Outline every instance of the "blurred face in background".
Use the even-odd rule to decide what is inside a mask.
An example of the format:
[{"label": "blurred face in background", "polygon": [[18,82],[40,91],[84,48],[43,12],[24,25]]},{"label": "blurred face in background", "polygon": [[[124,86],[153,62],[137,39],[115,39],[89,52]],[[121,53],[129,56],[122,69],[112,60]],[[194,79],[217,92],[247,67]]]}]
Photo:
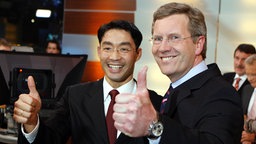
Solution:
[{"label": "blurred face in background", "polygon": [[245,62],[244,64],[245,59],[251,55],[252,54],[249,54],[242,52],[238,50],[235,52],[234,59],[234,69],[236,73],[240,76],[244,75],[245,73]]},{"label": "blurred face in background", "polygon": [[245,65],[245,69],[248,81],[249,81],[252,87],[256,88],[256,63],[255,61],[252,65],[246,64]]},{"label": "blurred face in background", "polygon": [[11,51],[11,47],[2,45],[0,45],[0,50],[5,51]]},{"label": "blurred face in background", "polygon": [[57,44],[55,43],[49,42],[47,48],[46,49],[46,53],[59,54],[60,52],[57,47]]}]

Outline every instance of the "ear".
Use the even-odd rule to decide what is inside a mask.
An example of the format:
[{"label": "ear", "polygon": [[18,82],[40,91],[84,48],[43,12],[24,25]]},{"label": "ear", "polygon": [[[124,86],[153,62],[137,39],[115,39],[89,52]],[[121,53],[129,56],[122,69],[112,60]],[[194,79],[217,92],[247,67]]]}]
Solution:
[{"label": "ear", "polygon": [[202,51],[204,48],[205,40],[205,36],[199,36],[196,42],[196,49],[195,53],[196,55],[200,55]]},{"label": "ear", "polygon": [[137,56],[136,61],[137,61],[141,58],[142,52],[142,48],[138,48],[136,52],[137,54]]},{"label": "ear", "polygon": [[97,48],[97,52],[98,56],[99,57],[101,53],[101,52],[100,48],[101,50],[100,44]]}]

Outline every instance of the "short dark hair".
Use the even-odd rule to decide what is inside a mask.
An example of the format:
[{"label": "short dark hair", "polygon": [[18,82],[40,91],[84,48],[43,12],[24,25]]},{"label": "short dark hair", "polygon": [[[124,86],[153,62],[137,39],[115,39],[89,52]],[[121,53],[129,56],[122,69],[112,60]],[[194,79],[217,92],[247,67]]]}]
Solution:
[{"label": "short dark hair", "polygon": [[99,29],[98,30],[98,39],[100,44],[102,40],[102,38],[107,31],[113,29],[119,29],[124,30],[130,33],[132,38],[133,38],[134,42],[136,46],[136,49],[138,49],[140,45],[143,38],[142,34],[138,28],[132,23],[124,20],[113,20],[106,24],[101,25]]},{"label": "short dark hair", "polygon": [[243,53],[250,54],[255,54],[256,52],[255,47],[251,44],[242,44],[238,45],[239,46],[235,49],[234,53],[234,57],[236,52],[236,51],[245,52]]},{"label": "short dark hair", "polygon": [[48,40],[46,43],[45,48],[46,50],[49,43],[55,43],[57,47],[57,48],[61,54],[61,47],[59,41],[55,39],[50,39],[52,40]]}]

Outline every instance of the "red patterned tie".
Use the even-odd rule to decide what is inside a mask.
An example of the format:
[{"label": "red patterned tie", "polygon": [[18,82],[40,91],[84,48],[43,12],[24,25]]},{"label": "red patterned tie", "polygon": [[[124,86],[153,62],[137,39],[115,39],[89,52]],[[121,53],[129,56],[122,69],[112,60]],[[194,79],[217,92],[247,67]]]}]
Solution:
[{"label": "red patterned tie", "polygon": [[113,106],[115,102],[115,96],[120,93],[118,91],[114,89],[115,90],[111,90],[109,93],[109,94],[111,97],[111,101],[109,105],[107,114],[106,119],[108,133],[109,139],[109,144],[114,144],[115,141],[117,136],[117,131],[115,127],[114,126],[114,121],[112,116],[113,114]]},{"label": "red patterned tie", "polygon": [[242,78],[237,77],[239,78],[236,78],[235,85],[234,86],[237,91],[239,88],[239,83],[241,79]]},{"label": "red patterned tie", "polygon": [[162,101],[160,109],[160,113],[163,113],[165,108],[166,103],[170,95],[171,90],[173,90],[173,88],[170,84],[170,86],[163,98]]}]

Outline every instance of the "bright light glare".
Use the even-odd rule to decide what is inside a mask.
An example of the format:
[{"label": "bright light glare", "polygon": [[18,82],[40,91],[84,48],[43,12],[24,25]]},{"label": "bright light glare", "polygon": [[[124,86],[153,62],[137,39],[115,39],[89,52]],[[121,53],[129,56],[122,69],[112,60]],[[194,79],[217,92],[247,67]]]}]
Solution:
[{"label": "bright light glare", "polygon": [[37,9],[36,13],[36,17],[43,18],[49,18],[51,15],[51,10],[43,9]]}]

